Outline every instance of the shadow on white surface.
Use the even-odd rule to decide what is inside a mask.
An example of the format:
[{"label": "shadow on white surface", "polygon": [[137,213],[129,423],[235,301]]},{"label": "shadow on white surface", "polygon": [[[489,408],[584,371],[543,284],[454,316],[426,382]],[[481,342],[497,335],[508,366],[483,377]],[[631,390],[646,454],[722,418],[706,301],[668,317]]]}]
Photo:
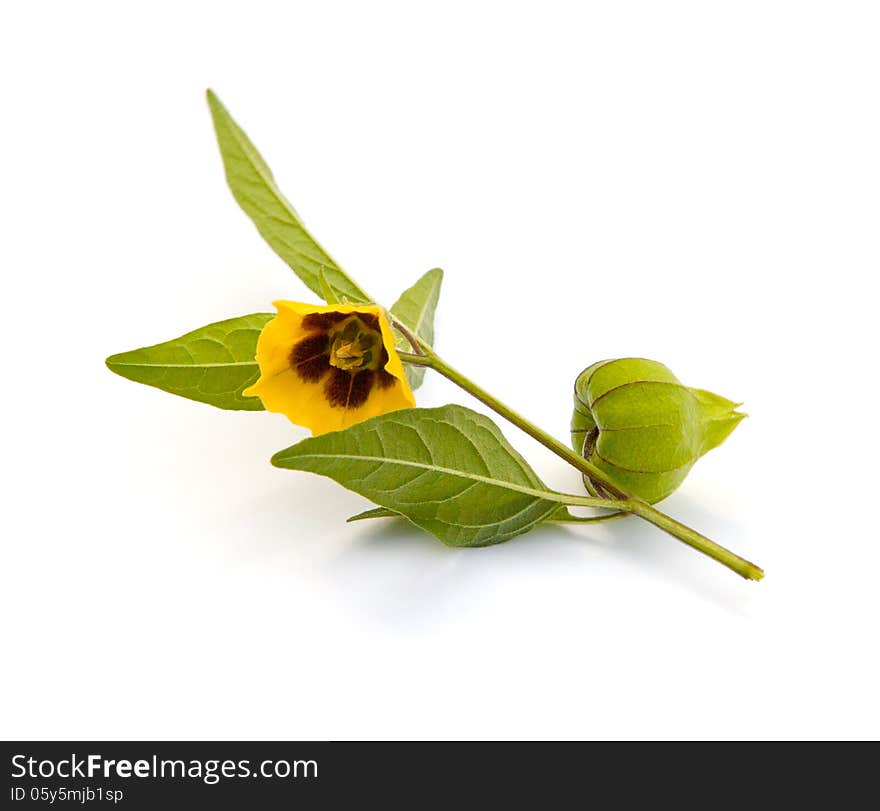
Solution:
[{"label": "shadow on white surface", "polygon": [[554,527],[540,527],[527,535],[500,545],[481,548],[448,548],[423,531],[400,519],[382,519],[382,525],[362,529],[326,563],[325,572],[338,586],[358,582],[358,589],[344,589],[348,599],[356,599],[358,609],[369,613],[376,621],[404,631],[418,630],[449,621],[464,621],[473,610],[491,615],[499,609],[493,593],[510,590],[511,583],[523,591],[523,601],[531,597],[529,585],[531,577],[545,580],[560,576],[569,581],[572,572],[588,566],[588,551],[571,544],[564,531]]},{"label": "shadow on white surface", "polygon": [[[493,594],[503,592],[510,601],[519,589],[525,602],[540,593],[542,601],[577,599],[580,593],[604,593],[615,578],[652,579],[659,588],[675,587],[738,617],[747,617],[754,598],[752,585],[741,582],[736,575],[647,524],[631,519],[603,526],[543,526],[501,545],[475,549],[451,549],[402,519],[382,519],[346,524],[343,518],[362,510],[364,501],[331,483],[305,474],[282,474],[283,479],[242,514],[239,507],[230,514],[227,526],[249,527],[238,554],[252,565],[272,567],[273,576],[288,580],[291,588],[297,588],[305,576],[320,593],[320,603],[395,633],[412,634],[464,620],[474,612],[490,615],[496,609]],[[721,537],[736,538],[735,524],[728,528],[680,501],[675,512],[685,520]]]}]

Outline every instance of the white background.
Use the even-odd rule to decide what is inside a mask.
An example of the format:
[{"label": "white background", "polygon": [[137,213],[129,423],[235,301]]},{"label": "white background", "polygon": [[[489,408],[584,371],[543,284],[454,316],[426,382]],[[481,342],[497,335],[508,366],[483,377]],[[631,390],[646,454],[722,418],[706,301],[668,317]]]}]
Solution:
[{"label": "white background", "polygon": [[[457,3],[18,3],[0,11],[0,244],[4,313],[2,649],[0,732],[3,737],[133,738],[872,738],[878,736],[878,459],[876,279],[880,257],[880,10],[871,2]],[[257,143],[312,231],[349,272],[389,303],[425,269],[445,268],[436,347],[452,362],[558,436],[566,437],[573,377],[596,359],[637,354],[660,359],[685,382],[745,401],[750,416],[664,506],[668,511],[766,568],[764,583],[749,583],[634,518],[599,528],[544,528],[496,548],[456,551],[402,525],[343,523],[366,503],[329,480],[271,468],[268,456],[306,435],[277,414],[223,412],[117,378],[102,366],[105,355],[171,338],[213,320],[266,309],[274,298],[314,298],[260,238],[226,189],[203,93],[211,85]],[[552,486],[577,489],[578,475],[512,427],[506,433]],[[428,378],[419,404],[475,403],[443,380]]]}]

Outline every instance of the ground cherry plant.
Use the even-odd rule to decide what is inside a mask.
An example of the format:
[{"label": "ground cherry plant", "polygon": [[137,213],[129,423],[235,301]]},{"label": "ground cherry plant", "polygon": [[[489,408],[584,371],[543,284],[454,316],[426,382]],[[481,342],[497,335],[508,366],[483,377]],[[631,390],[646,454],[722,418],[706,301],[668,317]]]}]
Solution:
[{"label": "ground cherry plant", "polygon": [[[570,448],[505,404],[446,362],[434,349],[434,320],[443,274],[438,268],[427,272],[386,311],[317,244],[276,184],[267,163],[212,91],[207,97],[230,190],[263,237],[323,304],[275,301],[276,312],[244,315],[211,324],[169,341],[108,357],[107,367],[123,377],[223,409],[279,412],[314,435],[273,455],[274,466],[325,475],[377,505],[348,520],[402,517],[452,547],[480,547],[504,542],[545,522],[591,523],[629,516],[642,518],[748,579],[761,580],[763,570],[657,509],[654,504],[675,491],[699,457],[724,441],[743,417],[736,403],[709,392],[684,386],[666,366],[648,359],[626,358],[595,363],[576,377]],[[547,487],[489,417],[454,403],[435,408],[416,408],[414,395],[427,369],[439,373],[532,437],[582,474],[586,493],[568,494]],[[592,515],[573,515],[571,507],[592,508]]]}]

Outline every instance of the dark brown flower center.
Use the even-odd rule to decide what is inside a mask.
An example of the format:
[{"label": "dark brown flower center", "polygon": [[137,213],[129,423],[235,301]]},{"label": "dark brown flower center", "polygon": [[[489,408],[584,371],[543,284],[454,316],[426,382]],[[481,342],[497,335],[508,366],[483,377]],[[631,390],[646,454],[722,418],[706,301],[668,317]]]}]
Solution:
[{"label": "dark brown flower center", "polygon": [[366,403],[374,386],[384,389],[394,385],[395,377],[383,369],[389,357],[383,343],[378,317],[371,313],[330,313],[311,313],[303,317],[302,326],[310,332],[293,347],[290,354],[290,366],[304,382],[317,383],[324,380],[323,393],[330,406],[347,409],[359,407]]}]

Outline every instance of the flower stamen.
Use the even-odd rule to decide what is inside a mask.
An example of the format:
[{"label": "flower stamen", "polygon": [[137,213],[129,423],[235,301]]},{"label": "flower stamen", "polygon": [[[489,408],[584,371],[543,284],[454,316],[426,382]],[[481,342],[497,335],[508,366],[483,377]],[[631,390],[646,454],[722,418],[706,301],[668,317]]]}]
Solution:
[{"label": "flower stamen", "polygon": [[329,362],[332,366],[346,371],[373,370],[377,368],[379,359],[374,350],[377,345],[381,344],[381,335],[370,326],[366,325],[358,315],[354,315],[330,333],[331,343]]}]

